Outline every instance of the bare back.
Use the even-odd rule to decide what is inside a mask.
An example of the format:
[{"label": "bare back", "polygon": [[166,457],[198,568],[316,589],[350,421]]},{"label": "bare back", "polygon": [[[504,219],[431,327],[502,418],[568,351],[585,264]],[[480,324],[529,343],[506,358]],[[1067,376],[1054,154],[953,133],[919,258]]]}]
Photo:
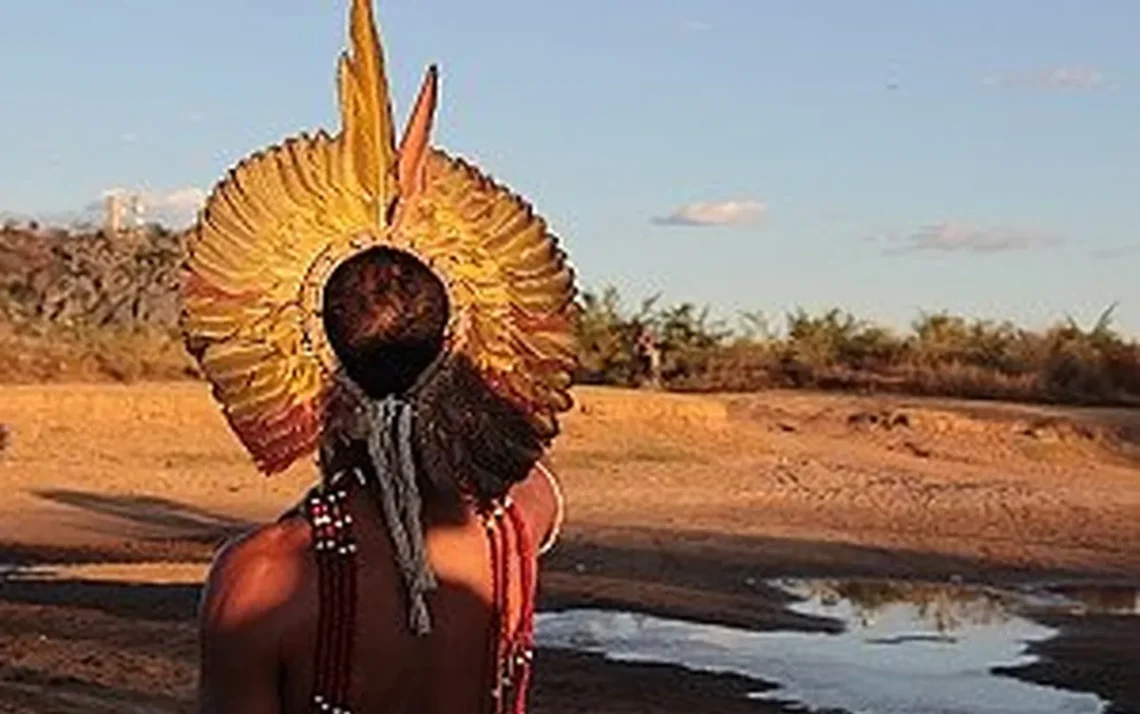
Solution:
[{"label": "bare back", "polygon": [[[358,548],[357,602],[352,667],[352,714],[391,714],[418,713],[479,714],[485,707],[493,601],[490,554],[482,520],[471,510],[463,508],[448,511],[427,505],[424,516],[428,558],[439,584],[429,598],[433,628],[432,634],[418,638],[407,627],[407,603],[380,511],[367,492],[355,490],[348,501]],[[319,628],[318,567],[312,551],[312,530],[303,516],[290,516],[230,544],[219,554],[208,579],[202,607],[202,666],[200,711],[205,714],[306,714],[312,711],[316,645]],[[510,492],[534,535],[545,540],[555,523],[558,506],[552,483],[537,472]],[[505,613],[509,620],[519,619],[519,611]]]}]

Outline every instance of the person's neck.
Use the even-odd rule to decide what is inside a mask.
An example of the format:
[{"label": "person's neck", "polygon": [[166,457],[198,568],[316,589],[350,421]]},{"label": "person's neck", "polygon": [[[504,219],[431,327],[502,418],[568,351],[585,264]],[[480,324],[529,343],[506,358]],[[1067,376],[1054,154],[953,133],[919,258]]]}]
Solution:
[{"label": "person's neck", "polygon": [[[328,484],[334,481],[347,484],[351,493],[366,489],[378,478],[368,452],[367,445],[359,440],[341,444],[323,455],[320,466],[322,482]],[[465,498],[461,489],[457,488],[451,492],[443,492],[428,479],[422,477],[418,482],[424,512],[434,519],[450,520],[467,512],[475,499]]]}]

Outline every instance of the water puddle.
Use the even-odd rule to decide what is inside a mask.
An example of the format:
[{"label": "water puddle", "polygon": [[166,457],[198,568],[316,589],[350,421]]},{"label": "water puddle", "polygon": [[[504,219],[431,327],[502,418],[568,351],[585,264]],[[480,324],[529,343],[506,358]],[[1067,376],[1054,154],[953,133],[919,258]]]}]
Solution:
[{"label": "water puddle", "polygon": [[779,581],[774,584],[802,599],[790,608],[803,614],[832,618],[844,624],[843,633],[758,632],[613,611],[579,610],[539,614],[538,644],[604,654],[614,660],[668,663],[698,670],[732,673],[779,684],[779,689],[754,694],[753,698],[798,702],[814,708],[835,708],[859,714],[1100,714],[1106,704],[1094,695],[1047,688],[991,674],[991,667],[1032,662],[1023,652],[1027,643],[1049,638],[1055,631],[1031,621],[1027,615],[1039,611],[1096,612],[1130,615],[1139,614],[1136,588],[1066,588],[1001,590],[941,584],[871,581]]},{"label": "water puddle", "polygon": [[[799,703],[815,709],[835,709],[857,714],[1099,714],[1107,707],[1098,696],[1044,687],[992,674],[992,668],[1033,662],[1025,653],[1026,644],[1047,639],[1056,633],[1031,619],[1037,613],[1101,614],[1140,620],[1140,588],[1075,584],[1002,589],[938,583],[844,580],[784,580],[771,583],[797,599],[788,609],[800,614],[833,620],[843,627],[838,633],[751,630],[702,624],[619,611],[575,610],[538,614],[537,637],[539,646],[602,654],[616,661],[673,664],[700,671],[734,674],[779,685],[750,695],[754,699]],[[32,567],[0,562],[0,590],[5,580],[61,580],[200,583],[207,565],[184,563],[117,563]]]},{"label": "water puddle", "polygon": [[1060,609],[1077,615],[1100,614],[1123,616],[1140,616],[1140,588],[1124,585],[1112,586],[1061,585],[1050,588],[1049,593],[1055,600],[1056,604]]}]

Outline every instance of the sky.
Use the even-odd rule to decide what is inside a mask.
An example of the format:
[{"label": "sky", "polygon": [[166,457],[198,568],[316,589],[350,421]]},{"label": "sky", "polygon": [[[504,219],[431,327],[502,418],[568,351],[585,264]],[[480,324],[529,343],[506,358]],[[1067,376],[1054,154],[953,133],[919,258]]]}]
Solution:
[{"label": "sky", "polygon": [[[840,308],[902,328],[922,311],[946,310],[1040,327],[1068,315],[1087,325],[1115,301],[1119,328],[1140,337],[1140,52],[1134,51],[1140,4],[1127,1],[994,0],[902,1],[620,0],[380,0],[377,4],[400,123],[428,63],[438,63],[443,77],[436,143],[470,159],[532,201],[564,243],[586,289],[615,284],[632,303],[648,295],[709,305],[722,317],[758,309],[778,319],[786,310]],[[0,2],[0,211],[52,218],[90,209],[110,189],[144,190],[156,216],[187,222],[210,187],[242,156],[304,130],[336,129],[334,61],[345,43],[346,0],[98,0]]]}]

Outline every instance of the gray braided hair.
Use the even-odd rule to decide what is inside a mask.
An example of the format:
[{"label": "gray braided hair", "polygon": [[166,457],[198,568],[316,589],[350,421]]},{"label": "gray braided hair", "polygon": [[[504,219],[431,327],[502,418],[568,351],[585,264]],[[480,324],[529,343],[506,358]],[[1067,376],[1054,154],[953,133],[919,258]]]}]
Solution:
[{"label": "gray braided hair", "polygon": [[[412,404],[395,396],[390,396],[380,401],[369,401],[364,408],[367,428],[367,448],[375,474],[375,492],[395,550],[396,563],[401,572],[409,598],[409,625],[416,635],[425,635],[431,633],[432,625],[426,595],[437,588],[437,581],[428,561],[421,519],[422,504],[413,451],[414,410]],[[357,470],[357,476],[363,480],[363,475]]]},{"label": "gray braided hair", "polygon": [[[468,359],[444,352],[422,373],[412,388],[398,395],[370,397],[344,374],[339,382],[343,388],[330,405],[322,435],[323,468],[332,473],[355,476],[376,501],[385,522],[408,599],[410,631],[418,635],[431,634],[432,626],[427,596],[439,586],[428,561],[422,518],[424,500],[434,495],[449,499],[465,489],[481,503],[503,496],[512,484],[528,476],[541,454],[546,442],[520,410],[494,393]],[[338,452],[346,446],[354,453],[355,465],[339,463]]]}]

